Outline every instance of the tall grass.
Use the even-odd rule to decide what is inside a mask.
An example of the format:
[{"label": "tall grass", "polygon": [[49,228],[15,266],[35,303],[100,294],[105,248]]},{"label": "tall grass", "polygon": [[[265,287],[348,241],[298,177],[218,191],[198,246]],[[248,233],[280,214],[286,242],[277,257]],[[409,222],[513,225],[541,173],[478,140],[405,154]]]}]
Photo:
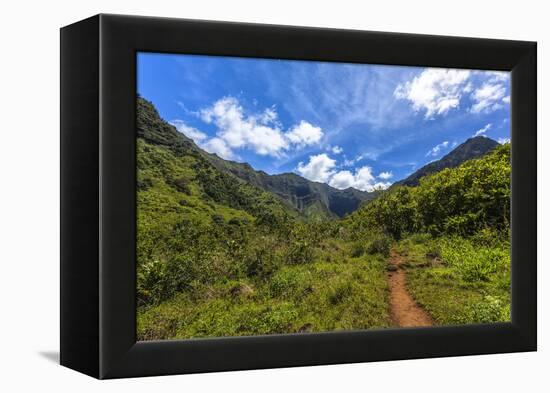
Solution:
[{"label": "tall grass", "polygon": [[441,256],[446,264],[451,267],[460,275],[463,280],[471,282],[482,281],[489,281],[490,277],[495,273],[509,270],[510,266],[510,254],[506,242],[498,244],[489,245],[478,242],[474,240],[454,236],[452,237],[443,237],[438,242]]}]

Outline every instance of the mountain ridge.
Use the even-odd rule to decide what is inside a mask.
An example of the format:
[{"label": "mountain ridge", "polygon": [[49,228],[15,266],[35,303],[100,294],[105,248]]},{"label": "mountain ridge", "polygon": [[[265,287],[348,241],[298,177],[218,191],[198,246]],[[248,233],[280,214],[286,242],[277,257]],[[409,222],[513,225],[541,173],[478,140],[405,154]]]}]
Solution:
[{"label": "mountain ridge", "polygon": [[207,153],[210,157],[211,162],[222,171],[228,171],[238,178],[274,194],[308,216],[309,213],[320,212],[327,218],[343,217],[357,209],[363,201],[372,200],[377,194],[350,188],[340,190],[323,183],[311,181],[291,172],[272,175],[256,170],[249,164],[225,160],[215,155]]},{"label": "mountain ridge", "polygon": [[341,191],[324,183],[313,182],[294,173],[286,173],[271,175],[263,171],[254,169],[250,164],[226,160],[214,154],[206,152],[185,135],[177,131],[175,127],[163,120],[152,103],[141,97],[137,97],[138,121],[138,136],[143,138],[146,142],[167,147],[178,153],[190,149],[200,154],[213,164],[220,172],[227,173],[249,184],[272,194],[292,209],[297,210],[309,219],[329,219],[341,217],[354,211],[365,201],[376,198],[377,192],[360,191],[351,187]]},{"label": "mountain ridge", "polygon": [[392,184],[392,187],[401,185],[408,186],[414,186],[418,185],[421,178],[438,172],[447,168],[454,168],[471,159],[479,158],[487,154],[499,146],[498,142],[484,136],[476,136],[466,140],[440,159],[431,162],[425,165],[405,178]]},{"label": "mountain ridge", "polygon": [[[343,190],[337,189],[325,183],[311,181],[292,172],[271,175],[261,170],[257,170],[248,163],[228,160],[222,158],[215,154],[207,152],[198,146],[194,141],[178,131],[175,127],[162,119],[154,105],[142,97],[138,97],[138,136],[150,143],[167,147],[173,150],[176,154],[191,150],[205,158],[219,171],[271,194],[286,205],[292,211],[296,211],[309,219],[326,219],[341,218],[357,210],[363,203],[375,199],[381,191],[366,192],[350,187]],[[427,164],[402,180],[393,183],[390,189],[399,186],[417,186],[421,178],[438,172],[446,168],[454,168],[466,161],[484,156],[498,146],[498,142],[483,136],[476,136],[468,139],[440,159]]]}]

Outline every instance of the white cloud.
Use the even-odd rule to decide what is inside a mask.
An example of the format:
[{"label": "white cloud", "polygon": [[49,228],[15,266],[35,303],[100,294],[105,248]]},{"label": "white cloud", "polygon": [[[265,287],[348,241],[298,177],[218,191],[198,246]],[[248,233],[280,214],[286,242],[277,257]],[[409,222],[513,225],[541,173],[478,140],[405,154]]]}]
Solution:
[{"label": "white cloud", "polygon": [[269,94],[281,98],[281,104],[290,115],[299,113],[314,124],[322,124],[326,135],[336,135],[351,126],[358,124],[367,125],[373,133],[396,128],[409,123],[411,114],[393,95],[398,78],[403,74],[403,68],[388,66],[367,66],[358,64],[317,63],[309,67],[294,63],[282,72],[269,67],[263,67],[266,79],[270,81]]},{"label": "white cloud", "polygon": [[510,143],[510,138],[498,138],[497,142],[501,144]]},{"label": "white cloud", "polygon": [[482,73],[490,77],[489,81],[494,83],[495,82],[508,82],[510,75],[510,73],[506,71],[482,71]]},{"label": "white cloud", "polygon": [[389,179],[393,177],[393,173],[391,172],[385,171],[387,172],[382,172],[377,176],[380,178],[384,180],[385,180]]},{"label": "white cloud", "polygon": [[376,161],[378,158],[380,154],[384,153],[385,149],[373,149],[373,150],[357,155],[352,161],[353,163],[357,163],[365,159],[370,159],[368,160]]},{"label": "white cloud", "polygon": [[[387,189],[392,183],[376,181],[376,177],[372,174],[372,167],[364,166],[358,169],[354,172],[347,170],[335,171],[336,161],[324,153],[316,155],[310,156],[307,164],[300,162],[296,169],[299,174],[308,179],[314,181],[328,183],[329,185],[338,189],[345,189],[352,187],[359,190],[372,192],[377,189]],[[382,172],[378,177],[384,180],[388,179],[392,176],[391,172]]]},{"label": "white cloud", "polygon": [[343,153],[343,148],[337,145],[336,145],[332,147],[331,150],[334,154],[339,154]]},{"label": "white cloud", "polygon": [[214,137],[205,143],[200,146],[208,152],[216,154],[220,157],[225,159],[232,160],[238,159],[238,158],[229,147],[224,140],[216,137]]},{"label": "white cloud", "polygon": [[355,177],[351,172],[347,170],[343,170],[338,172],[332,176],[329,184],[333,187],[340,189],[345,189],[351,187],[355,184]]},{"label": "white cloud", "polygon": [[371,191],[373,186],[374,178],[371,167],[365,166],[358,169],[355,174],[355,181],[353,187],[365,191]]},{"label": "white cloud", "polygon": [[[404,83],[400,83],[394,91],[394,97],[410,101],[415,111],[425,111],[425,117],[429,119],[433,118],[437,115],[445,115],[451,110],[459,107],[462,97],[468,93],[473,103],[469,110],[474,113],[488,113],[503,108],[511,100],[506,94],[506,87],[510,79],[510,72],[492,71],[476,71],[428,68],[411,80]],[[480,85],[480,76],[484,82]]]},{"label": "white cloud", "polygon": [[391,183],[389,182],[378,182],[373,185],[373,191],[376,190],[384,190],[390,187],[391,185]]},{"label": "white cloud", "polygon": [[185,124],[183,120],[175,119],[169,123],[174,126],[177,130],[179,132],[183,134],[194,141],[194,142],[199,143],[203,141],[207,138],[207,135],[195,128],[189,126]]},{"label": "white cloud", "polygon": [[307,122],[303,120],[297,125],[296,125],[285,134],[286,138],[292,143],[300,147],[303,147],[307,145],[313,145],[319,143],[323,135],[323,133],[320,127],[316,127]]},{"label": "white cloud", "polygon": [[191,115],[197,117],[201,116],[200,115],[199,111],[195,111],[188,109],[184,103],[180,101],[176,101],[176,103],[186,114]]},{"label": "white cloud", "polygon": [[[275,112],[275,107],[270,107],[272,108],[266,108],[262,114],[260,116],[259,121],[263,124],[269,124],[277,121],[278,117],[278,115],[276,111]],[[258,103],[254,104],[257,105],[257,104]]]},{"label": "white cloud", "polygon": [[[359,190],[371,192],[375,190],[384,189],[388,188],[392,183],[386,182],[376,182],[375,177],[372,172],[372,168],[365,166],[360,168],[353,173],[351,171],[347,170],[340,171],[332,175],[328,184],[339,189],[345,189],[351,187]],[[387,174],[389,172],[382,172]]]},{"label": "white cloud", "polygon": [[398,85],[394,92],[394,96],[399,99],[405,99],[411,102],[414,110],[418,112],[424,109],[426,118],[432,118],[436,115],[444,115],[452,109],[459,107],[460,100],[464,92],[470,91],[473,87],[468,82],[471,72],[467,70],[453,70],[428,68],[410,81]]},{"label": "white cloud", "polygon": [[346,167],[350,167],[354,165],[355,164],[355,160],[351,159],[349,159],[345,158],[342,165]]},{"label": "white cloud", "polygon": [[299,163],[297,169],[298,173],[304,177],[312,181],[321,182],[326,182],[334,173],[333,169],[336,165],[336,161],[327,156],[326,154],[322,153],[323,154],[314,155],[309,157],[309,161],[306,165],[302,162]]},{"label": "white cloud", "polygon": [[500,83],[495,83],[487,82],[473,92],[472,97],[475,103],[471,108],[472,113],[489,113],[504,107],[500,102],[504,100],[506,93],[506,89],[504,85]]},{"label": "white cloud", "polygon": [[346,189],[352,187],[360,190],[364,190],[371,191],[375,180],[370,167],[362,167],[355,172],[355,174],[348,170],[339,171],[332,176],[329,182],[330,186],[340,189]]},{"label": "white cloud", "polygon": [[475,132],[474,136],[478,136],[483,135],[490,129],[491,129],[492,125],[490,122],[483,127]]},{"label": "white cloud", "polygon": [[235,98],[231,97],[225,97],[214,103],[214,105],[201,111],[201,116],[204,121],[208,123],[214,123],[218,128],[217,136],[230,148],[249,148],[261,155],[269,155],[278,156],[282,151],[288,147],[288,144],[279,128],[270,126],[266,124],[270,117],[269,112],[265,112],[259,117],[249,116],[245,116],[243,108]]},{"label": "white cloud", "polygon": [[449,144],[448,140],[443,142],[435,146],[427,152],[426,157],[428,156],[432,156],[433,157],[438,156],[441,151],[442,150],[446,148]]},{"label": "white cloud", "polygon": [[[258,114],[247,115],[237,99],[233,97],[224,97],[216,102],[211,106],[200,111],[200,117],[204,122],[214,124],[217,128],[216,137],[224,142],[224,149],[235,149],[244,148],[249,149],[260,155],[268,155],[276,157],[282,156],[287,149],[294,148],[300,148],[319,143],[323,135],[323,130],[303,120],[285,133],[281,128],[275,108],[271,107]],[[217,141],[213,143],[217,146],[221,144]]]}]

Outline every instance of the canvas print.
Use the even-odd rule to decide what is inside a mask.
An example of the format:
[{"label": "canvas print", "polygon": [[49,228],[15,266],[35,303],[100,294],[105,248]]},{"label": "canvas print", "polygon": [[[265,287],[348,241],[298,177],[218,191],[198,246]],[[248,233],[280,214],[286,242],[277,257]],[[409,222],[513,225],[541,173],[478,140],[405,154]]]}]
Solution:
[{"label": "canvas print", "polygon": [[137,340],[193,339],[200,338],[473,324],[510,321],[510,76],[508,72],[174,54],[137,53],[136,135],[137,139],[137,293]]}]

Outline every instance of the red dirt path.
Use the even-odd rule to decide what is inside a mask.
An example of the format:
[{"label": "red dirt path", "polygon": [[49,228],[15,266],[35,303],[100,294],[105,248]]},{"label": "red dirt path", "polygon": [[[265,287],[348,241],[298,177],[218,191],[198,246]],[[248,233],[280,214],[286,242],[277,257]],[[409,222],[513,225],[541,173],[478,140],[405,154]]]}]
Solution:
[{"label": "red dirt path", "polygon": [[406,271],[399,267],[403,261],[401,256],[392,249],[390,254],[389,263],[397,268],[396,270],[388,272],[388,281],[390,292],[390,298],[391,316],[394,327],[424,327],[433,325],[433,321],[426,311],[417,304],[408,292],[406,284]]}]

